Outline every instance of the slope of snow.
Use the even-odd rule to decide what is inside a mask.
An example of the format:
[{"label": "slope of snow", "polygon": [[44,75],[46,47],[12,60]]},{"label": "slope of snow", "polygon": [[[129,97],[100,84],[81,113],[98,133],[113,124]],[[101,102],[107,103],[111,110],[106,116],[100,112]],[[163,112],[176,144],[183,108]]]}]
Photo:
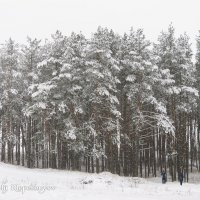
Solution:
[{"label": "slope of snow", "polygon": [[110,199],[119,200],[134,200],[132,199],[141,200],[180,200],[199,200],[200,194],[200,184],[184,183],[182,187],[176,182],[172,183],[168,182],[164,185],[160,183],[160,178],[154,178],[147,180],[139,178],[124,177],[120,177],[107,172],[105,172],[98,174],[89,174],[81,172],[73,172],[48,169],[29,169],[17,166],[7,165],[9,164],[0,163],[0,200],[73,200],[112,200]]}]

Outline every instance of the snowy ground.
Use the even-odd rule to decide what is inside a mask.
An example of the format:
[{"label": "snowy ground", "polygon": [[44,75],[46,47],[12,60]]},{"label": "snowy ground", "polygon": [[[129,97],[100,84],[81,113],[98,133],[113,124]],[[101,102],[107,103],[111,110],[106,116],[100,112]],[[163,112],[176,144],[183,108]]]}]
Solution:
[{"label": "snowy ground", "polygon": [[159,178],[146,180],[138,178],[125,178],[105,172],[98,175],[96,174],[90,174],[78,172],[74,172],[54,170],[50,169],[46,170],[42,169],[29,169],[21,167],[9,165],[0,162],[0,200],[80,200],[112,200],[110,199],[118,200],[166,200],[200,200],[200,184],[184,183],[182,187],[176,182],[172,183],[168,182],[166,185],[162,185]]}]

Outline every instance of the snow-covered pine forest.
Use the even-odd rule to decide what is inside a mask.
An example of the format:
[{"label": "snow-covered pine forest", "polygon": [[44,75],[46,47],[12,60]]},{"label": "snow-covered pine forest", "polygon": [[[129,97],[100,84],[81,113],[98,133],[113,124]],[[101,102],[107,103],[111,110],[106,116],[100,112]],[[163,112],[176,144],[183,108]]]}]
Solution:
[{"label": "snow-covered pine forest", "polygon": [[2,162],[20,165],[30,168],[47,168],[77,170],[88,172],[98,172],[107,171],[125,176],[134,176],[145,177],[160,176],[160,171],[163,167],[168,171],[172,181],[176,181],[178,172],[183,168],[185,172],[186,180],[189,181],[191,171],[200,171],[200,102],[198,93],[200,89],[200,36],[196,38],[196,55],[193,55],[189,38],[186,33],[175,38],[175,29],[171,24],[166,32],[161,32],[156,42],[152,43],[146,38],[142,29],[132,30],[128,33],[120,35],[111,30],[99,27],[95,33],[90,38],[86,38],[82,33],[73,33],[68,37],[58,31],[48,40],[42,41],[35,39],[28,38],[26,44],[18,44],[10,39],[0,46],[0,157]]}]

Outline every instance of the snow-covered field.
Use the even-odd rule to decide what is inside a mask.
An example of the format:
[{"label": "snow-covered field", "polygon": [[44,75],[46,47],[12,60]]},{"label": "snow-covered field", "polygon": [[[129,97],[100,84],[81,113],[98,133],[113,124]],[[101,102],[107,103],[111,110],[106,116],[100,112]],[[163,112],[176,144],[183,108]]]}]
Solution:
[{"label": "snow-covered field", "polygon": [[176,182],[173,183],[169,182],[165,185],[161,184],[159,178],[154,178],[147,180],[138,178],[122,177],[105,172],[100,174],[90,174],[78,172],[61,171],[49,169],[29,169],[17,166],[7,165],[9,164],[0,163],[0,200],[80,200],[123,200],[165,200],[200,200],[200,184],[184,183],[182,187]]}]

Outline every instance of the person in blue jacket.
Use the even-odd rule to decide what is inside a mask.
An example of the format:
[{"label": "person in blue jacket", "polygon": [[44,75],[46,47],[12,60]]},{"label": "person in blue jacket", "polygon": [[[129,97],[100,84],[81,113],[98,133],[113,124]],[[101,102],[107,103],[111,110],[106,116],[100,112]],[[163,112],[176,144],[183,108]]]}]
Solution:
[{"label": "person in blue jacket", "polygon": [[167,175],[165,170],[164,167],[161,173],[162,181],[163,184],[165,184],[167,180]]}]

